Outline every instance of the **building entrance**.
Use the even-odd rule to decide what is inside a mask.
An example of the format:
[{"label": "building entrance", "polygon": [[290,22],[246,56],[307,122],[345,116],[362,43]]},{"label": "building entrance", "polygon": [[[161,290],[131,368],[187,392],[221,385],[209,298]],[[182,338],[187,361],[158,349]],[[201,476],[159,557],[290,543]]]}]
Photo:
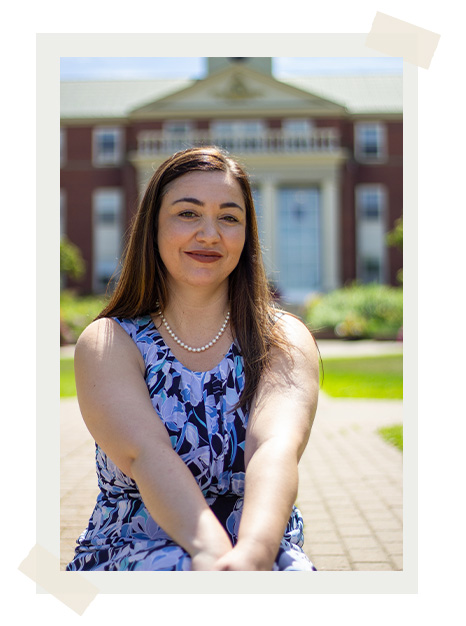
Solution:
[{"label": "building entrance", "polygon": [[276,233],[277,262],[278,268],[277,280],[280,291],[286,300],[292,303],[302,303],[308,294],[321,290],[320,211],[320,191],[317,187],[305,188],[282,187],[278,193],[278,219]]}]

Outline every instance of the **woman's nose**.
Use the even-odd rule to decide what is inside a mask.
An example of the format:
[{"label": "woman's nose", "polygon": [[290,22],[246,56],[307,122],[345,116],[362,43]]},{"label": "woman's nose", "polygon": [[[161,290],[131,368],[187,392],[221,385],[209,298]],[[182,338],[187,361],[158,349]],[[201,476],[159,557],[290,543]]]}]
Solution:
[{"label": "woman's nose", "polygon": [[203,219],[199,229],[196,234],[197,239],[200,241],[217,241],[219,238],[219,233],[217,224],[215,219]]}]

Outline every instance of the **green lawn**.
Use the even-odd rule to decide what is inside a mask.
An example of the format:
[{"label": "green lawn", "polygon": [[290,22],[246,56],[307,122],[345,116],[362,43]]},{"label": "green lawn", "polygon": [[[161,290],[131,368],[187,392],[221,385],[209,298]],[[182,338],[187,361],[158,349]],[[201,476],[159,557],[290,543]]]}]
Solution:
[{"label": "green lawn", "polygon": [[[377,398],[402,399],[403,395],[402,354],[391,356],[332,359],[328,358],[324,360],[324,378],[322,386],[323,391],[333,397]],[[61,358],[61,397],[67,397],[76,395],[73,364],[73,358]]]},{"label": "green lawn", "polygon": [[[333,397],[395,399],[403,399],[403,368],[402,355],[393,355],[393,356],[329,359],[324,359],[324,378],[322,387],[323,391]],[[62,358],[60,362],[60,397],[72,397],[76,395],[73,360],[72,358]],[[403,425],[396,425],[392,427],[380,429],[379,434],[390,443],[396,446],[399,450],[403,451]]]},{"label": "green lawn", "polygon": [[395,446],[401,451],[403,451],[403,425],[393,425],[395,426],[380,428],[378,431],[381,436],[388,442]]},{"label": "green lawn", "polygon": [[322,390],[332,397],[358,398],[403,399],[403,355],[391,355],[383,356],[352,358],[324,359],[323,367],[324,371]]},{"label": "green lawn", "polygon": [[76,392],[74,372],[74,363],[72,358],[61,358],[60,363],[60,397],[71,397],[76,396]]}]

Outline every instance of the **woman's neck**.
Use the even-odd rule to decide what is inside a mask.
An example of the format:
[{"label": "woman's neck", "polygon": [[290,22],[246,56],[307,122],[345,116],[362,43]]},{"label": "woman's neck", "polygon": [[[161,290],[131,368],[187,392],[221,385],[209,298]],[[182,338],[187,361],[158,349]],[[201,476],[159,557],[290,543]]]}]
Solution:
[{"label": "woman's neck", "polygon": [[211,333],[221,326],[229,310],[228,286],[209,292],[198,288],[184,289],[169,289],[169,297],[163,311],[164,316],[168,321],[170,325],[182,333],[189,332],[202,335]]}]

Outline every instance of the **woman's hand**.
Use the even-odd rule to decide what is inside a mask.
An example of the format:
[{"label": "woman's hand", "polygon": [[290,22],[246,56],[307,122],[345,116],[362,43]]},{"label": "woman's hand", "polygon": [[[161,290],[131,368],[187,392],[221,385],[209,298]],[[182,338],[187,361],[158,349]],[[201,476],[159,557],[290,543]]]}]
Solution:
[{"label": "woman's hand", "polygon": [[274,563],[274,554],[273,556],[264,544],[254,543],[256,544],[239,541],[236,546],[217,561],[213,569],[216,571],[271,571]]},{"label": "woman's hand", "polygon": [[191,571],[271,571],[274,563],[274,555],[268,550],[266,546],[258,542],[239,541],[233,548],[229,540],[216,545],[210,543],[208,547],[196,553],[192,556],[192,560]]},{"label": "woman's hand", "polygon": [[[221,561],[220,566],[241,569],[271,570],[296,499],[298,486],[298,463],[308,441],[317,405],[319,378],[319,366],[317,349],[311,334],[299,320],[285,315],[279,322],[290,344],[289,353],[275,350],[271,352],[271,366],[262,376],[250,412],[246,435],[245,456],[245,492],[237,546],[243,553],[243,563],[238,567],[236,559],[231,555],[226,563]],[[241,546],[250,546],[246,552]]]},{"label": "woman's hand", "polygon": [[232,552],[232,545],[225,533],[225,537],[219,537],[216,542],[213,541],[209,542],[208,546],[195,552],[191,553],[191,571],[211,571],[218,570],[216,563],[227,555]]}]

